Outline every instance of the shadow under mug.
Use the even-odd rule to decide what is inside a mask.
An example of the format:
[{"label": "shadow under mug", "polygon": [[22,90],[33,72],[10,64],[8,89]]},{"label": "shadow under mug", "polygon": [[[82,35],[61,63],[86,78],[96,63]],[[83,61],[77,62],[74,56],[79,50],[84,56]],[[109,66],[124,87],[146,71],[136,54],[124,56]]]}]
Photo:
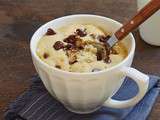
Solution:
[{"label": "shadow under mug", "polygon": [[[76,113],[88,113],[92,112],[96,110],[102,106],[105,106],[113,108],[124,108],[132,106],[138,103],[144,96],[147,90],[149,83],[149,77],[135,69],[130,67],[134,56],[135,48],[135,40],[131,32],[122,42],[126,47],[128,51],[128,56],[120,63],[112,67],[98,72],[82,73],[76,73],[64,71],[50,66],[42,61],[40,59],[36,54],[37,44],[39,40],[46,32],[48,28],[53,28],[53,29],[72,24],[73,23],[88,24],[92,24],[97,26],[108,32],[113,33],[122,25],[118,22],[109,18],[104,17],[95,15],[81,14],[76,15],[70,15],[55,19],[41,26],[34,34],[31,39],[30,46],[33,62],[36,69],[46,88],[52,96],[58,100],[69,110]],[[130,77],[135,81],[139,88],[137,95],[132,98],[128,100],[120,101],[112,99],[112,97],[118,90],[122,84],[126,76]]]}]

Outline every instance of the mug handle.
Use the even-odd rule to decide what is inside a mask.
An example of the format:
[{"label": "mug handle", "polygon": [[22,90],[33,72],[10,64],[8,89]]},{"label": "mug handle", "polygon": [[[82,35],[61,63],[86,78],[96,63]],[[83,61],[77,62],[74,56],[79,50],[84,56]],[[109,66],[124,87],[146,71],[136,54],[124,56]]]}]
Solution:
[{"label": "mug handle", "polygon": [[138,70],[135,69],[130,67],[124,67],[120,69],[120,70],[123,74],[124,75],[129,77],[133,79],[131,80],[134,80],[138,86],[139,90],[139,93],[138,91],[137,95],[130,99],[126,100],[118,101],[120,100],[115,100],[111,98],[107,99],[107,100],[104,104],[104,106],[114,108],[125,108],[133,106],[139,102],[144,96],[147,91],[149,84],[149,77],[143,73],[138,71]]}]

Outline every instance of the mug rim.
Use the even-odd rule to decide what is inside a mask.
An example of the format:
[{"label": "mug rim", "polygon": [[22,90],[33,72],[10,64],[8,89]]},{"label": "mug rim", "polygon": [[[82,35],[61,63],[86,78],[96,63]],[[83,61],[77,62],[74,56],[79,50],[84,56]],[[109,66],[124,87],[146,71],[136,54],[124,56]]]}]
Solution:
[{"label": "mug rim", "polygon": [[37,52],[33,50],[33,45],[36,35],[37,33],[38,35],[38,31],[49,24],[55,21],[66,18],[79,17],[96,17],[100,19],[111,21],[115,24],[117,24],[121,26],[123,25],[119,22],[110,18],[104,16],[89,14],[72,14],[74,15],[70,15],[59,17],[48,22],[40,26],[34,33],[31,38],[30,43],[30,49],[32,56],[33,57],[41,64],[42,64],[46,67],[51,69],[57,72],[60,72],[65,74],[74,75],[96,75],[98,74],[107,72],[117,68],[123,64],[124,63],[128,61],[131,56],[132,58],[132,56],[134,53],[136,45],[135,44],[135,39],[132,33],[129,33],[128,36],[130,36],[131,43],[131,47],[130,51],[129,51],[127,56],[124,60],[117,64],[109,68],[101,70],[102,71],[92,72],[71,72],[59,69],[49,65],[41,60],[36,53]]}]

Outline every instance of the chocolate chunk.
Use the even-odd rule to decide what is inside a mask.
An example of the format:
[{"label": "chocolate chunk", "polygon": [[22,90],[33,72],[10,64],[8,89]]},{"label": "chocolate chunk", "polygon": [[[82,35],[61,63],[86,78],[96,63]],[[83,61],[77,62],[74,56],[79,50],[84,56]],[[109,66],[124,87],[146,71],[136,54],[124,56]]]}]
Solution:
[{"label": "chocolate chunk", "polygon": [[71,49],[83,49],[85,45],[83,41],[75,35],[71,35],[69,36],[62,41],[69,43],[64,47],[68,50]]},{"label": "chocolate chunk", "polygon": [[109,56],[111,52],[111,50],[107,44],[104,44],[105,50],[106,57],[107,56]]},{"label": "chocolate chunk", "polygon": [[69,50],[76,49],[76,46],[70,43],[68,43],[65,47],[66,50]]},{"label": "chocolate chunk", "polygon": [[55,65],[56,68],[61,69],[61,66],[59,65]]},{"label": "chocolate chunk", "polygon": [[111,59],[108,59],[107,63],[111,63]]},{"label": "chocolate chunk", "polygon": [[93,70],[92,68],[92,72],[97,72],[102,70],[98,68],[94,68]]},{"label": "chocolate chunk", "polygon": [[74,44],[75,44],[77,38],[76,35],[71,35],[69,36],[62,41],[69,43]]},{"label": "chocolate chunk", "polygon": [[105,63],[111,63],[111,60],[109,56],[107,56],[104,60]]},{"label": "chocolate chunk", "polygon": [[108,56],[110,55],[110,49],[107,47],[105,47],[105,51],[107,57]]},{"label": "chocolate chunk", "polygon": [[97,57],[98,62],[99,61],[103,59],[103,54],[99,51],[97,51],[96,55]]},{"label": "chocolate chunk", "polygon": [[108,35],[106,36],[106,40],[107,40],[112,36]]},{"label": "chocolate chunk", "polygon": [[98,35],[98,40],[101,42],[105,42],[112,36],[108,35],[106,36],[100,35],[99,37]]},{"label": "chocolate chunk", "polygon": [[44,59],[46,59],[50,56],[49,55],[48,53],[44,53],[43,55]]},{"label": "chocolate chunk", "polygon": [[55,44],[53,46],[55,50],[58,50],[64,48],[64,43],[60,41],[59,41],[55,42]]},{"label": "chocolate chunk", "polygon": [[76,32],[75,33],[81,37],[83,37],[87,35],[86,30],[87,29],[82,30],[80,29],[76,29]]},{"label": "chocolate chunk", "polygon": [[98,40],[101,42],[105,42],[106,40],[105,41],[105,36],[100,35],[99,37],[98,35]]},{"label": "chocolate chunk", "polygon": [[53,35],[57,33],[53,30],[54,29],[49,28],[48,29],[46,33],[46,35]]}]

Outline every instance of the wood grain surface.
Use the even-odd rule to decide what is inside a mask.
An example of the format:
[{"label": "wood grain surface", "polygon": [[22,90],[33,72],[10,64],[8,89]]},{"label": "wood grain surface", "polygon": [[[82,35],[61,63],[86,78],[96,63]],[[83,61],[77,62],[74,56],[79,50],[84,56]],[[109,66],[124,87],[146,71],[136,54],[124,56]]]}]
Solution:
[{"label": "wood grain surface", "polygon": [[[38,27],[46,22],[58,17],[71,14],[83,13],[87,13],[100,15],[112,18],[123,23],[133,16],[136,11],[136,0],[0,0],[0,120],[3,120],[3,115],[5,111],[8,104],[13,101],[16,97],[22,93],[29,87],[30,83],[30,78],[36,73],[31,59],[29,47],[30,38],[34,32]],[[160,75],[160,47],[154,47],[144,43],[140,37],[138,30],[137,29],[134,33],[136,40],[137,45],[136,50],[133,66],[143,72],[151,74]],[[149,117],[149,120],[160,120],[160,97],[159,97]]]}]

